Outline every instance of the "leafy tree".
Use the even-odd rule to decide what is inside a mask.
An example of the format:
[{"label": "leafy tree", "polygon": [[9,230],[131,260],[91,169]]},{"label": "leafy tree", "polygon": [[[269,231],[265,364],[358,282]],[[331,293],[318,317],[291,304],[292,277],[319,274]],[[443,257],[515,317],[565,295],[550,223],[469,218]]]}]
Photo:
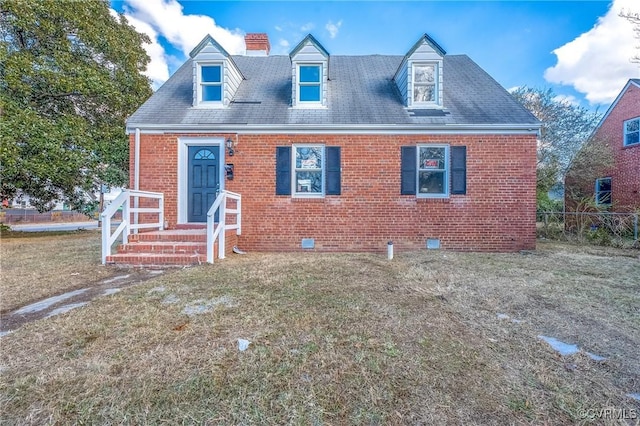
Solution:
[{"label": "leafy tree", "polygon": [[101,184],[124,185],[128,180],[128,143],[124,130],[125,120],[151,93],[149,80],[141,74],[149,60],[141,44],[150,40],[130,26],[122,15],[115,17],[110,14],[108,0],[69,1],[47,0],[0,0],[0,200],[10,199],[21,192],[30,196],[32,203],[41,211],[51,208],[55,200],[68,202],[73,208],[82,208]]},{"label": "leafy tree", "polygon": [[551,89],[538,89],[523,87],[511,92],[515,99],[532,113],[542,124],[537,150],[537,191],[539,204],[548,201],[547,193],[555,185],[562,182],[572,161],[584,143],[591,134],[602,116],[597,112],[592,112],[585,108],[571,103],[567,100],[558,98]]}]

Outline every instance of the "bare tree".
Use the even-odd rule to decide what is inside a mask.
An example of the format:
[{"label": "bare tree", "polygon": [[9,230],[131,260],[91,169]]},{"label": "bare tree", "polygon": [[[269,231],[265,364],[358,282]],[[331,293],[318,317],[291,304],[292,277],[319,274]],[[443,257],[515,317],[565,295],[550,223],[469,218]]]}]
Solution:
[{"label": "bare tree", "polygon": [[614,165],[614,156],[610,141],[603,138],[593,137],[585,142],[574,156],[568,167],[565,177],[565,183],[566,199],[578,204],[583,203],[587,200],[589,205],[594,205],[593,194],[593,186],[596,179],[605,175]]},{"label": "bare tree", "polygon": [[[625,18],[633,24],[634,28],[633,28],[635,35],[634,37],[640,41],[640,13],[622,9],[618,16]],[[640,44],[635,47],[639,52],[635,55],[630,58],[630,61],[634,63],[640,63],[640,48]]]},{"label": "bare tree", "polygon": [[534,115],[542,124],[537,149],[537,184],[538,200],[545,198],[548,191],[555,185],[562,181],[572,161],[590,135],[601,118],[601,114],[589,110],[585,108],[558,97],[550,88],[544,89],[521,87],[511,93],[514,98]]}]

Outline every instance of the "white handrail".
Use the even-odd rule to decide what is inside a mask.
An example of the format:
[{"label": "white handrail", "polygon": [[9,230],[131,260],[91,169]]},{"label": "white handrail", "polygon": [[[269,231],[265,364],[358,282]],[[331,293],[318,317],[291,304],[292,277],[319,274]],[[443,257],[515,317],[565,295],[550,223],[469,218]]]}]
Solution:
[{"label": "white handrail", "polygon": [[[241,195],[230,191],[222,190],[207,213],[207,263],[214,263],[214,248],[216,240],[218,240],[218,259],[225,259],[225,246],[226,230],[236,230],[236,234],[241,236]],[[236,218],[235,223],[227,225],[226,214],[235,214]],[[236,209],[227,208],[227,199],[236,200]],[[215,226],[215,217],[217,211],[218,213],[218,226]]]},{"label": "white handrail", "polygon": [[[110,203],[100,215],[102,223],[102,264],[106,264],[106,258],[111,255],[111,247],[121,234],[122,236],[122,244],[127,244],[129,235],[133,229],[136,233],[138,229],[155,229],[162,230],[164,226],[164,197],[162,193],[149,192],[145,191],[128,190],[123,192]],[[158,199],[158,207],[147,207],[141,208],[137,207],[139,198]],[[138,213],[155,214],[158,218],[157,222],[145,223],[138,223]],[[111,231],[113,215],[122,207],[122,221],[113,232]],[[134,222],[131,223],[130,213],[134,213]],[[134,208],[131,207],[131,198],[134,198]]]}]

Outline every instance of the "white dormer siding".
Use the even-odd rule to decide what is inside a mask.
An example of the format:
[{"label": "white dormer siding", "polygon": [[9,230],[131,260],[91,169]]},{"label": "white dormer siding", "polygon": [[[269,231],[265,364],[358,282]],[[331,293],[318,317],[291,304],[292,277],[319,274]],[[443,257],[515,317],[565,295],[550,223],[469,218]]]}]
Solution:
[{"label": "white dormer siding", "polygon": [[292,66],[292,106],[295,108],[322,108],[327,106],[327,99],[329,64],[329,53],[309,34],[292,52],[290,55]]},{"label": "white dormer siding", "polygon": [[[229,106],[243,78],[241,73],[229,55],[211,36],[207,36],[190,54],[193,61],[193,107],[218,108]],[[219,91],[220,95],[219,101],[215,95]]]},{"label": "white dormer siding", "polygon": [[425,34],[413,47],[405,57],[394,77],[395,82],[400,92],[406,108],[444,108],[443,71],[443,58],[446,52]]}]

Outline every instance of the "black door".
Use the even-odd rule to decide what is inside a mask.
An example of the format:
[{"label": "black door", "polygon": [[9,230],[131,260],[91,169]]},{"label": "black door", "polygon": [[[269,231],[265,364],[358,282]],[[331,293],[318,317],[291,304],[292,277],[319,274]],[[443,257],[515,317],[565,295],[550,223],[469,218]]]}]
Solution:
[{"label": "black door", "polygon": [[219,176],[218,172],[219,164],[216,153],[218,147],[189,146],[189,159],[188,170],[189,174],[188,189],[188,222],[206,222],[208,210],[214,202],[219,192]]}]

